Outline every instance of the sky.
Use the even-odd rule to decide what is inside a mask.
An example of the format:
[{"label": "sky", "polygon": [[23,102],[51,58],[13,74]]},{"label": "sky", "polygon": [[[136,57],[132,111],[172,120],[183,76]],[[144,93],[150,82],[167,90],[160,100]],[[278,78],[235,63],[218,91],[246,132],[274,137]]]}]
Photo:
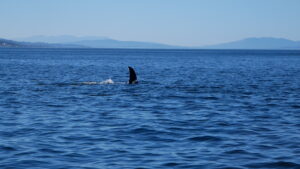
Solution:
[{"label": "sky", "polygon": [[55,36],[60,35],[91,36],[102,36],[114,39],[121,40],[156,42],[173,45],[192,46],[198,46],[214,44],[233,41],[251,37],[271,37],[284,38],[300,41],[300,0],[0,0],[0,38],[5,38],[10,39],[41,35]]}]

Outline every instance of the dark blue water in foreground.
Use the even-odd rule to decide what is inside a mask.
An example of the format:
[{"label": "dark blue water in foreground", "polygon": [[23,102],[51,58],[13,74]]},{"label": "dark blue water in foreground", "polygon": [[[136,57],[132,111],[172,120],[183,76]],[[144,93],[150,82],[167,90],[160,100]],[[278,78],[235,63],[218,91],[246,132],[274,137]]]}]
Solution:
[{"label": "dark blue water in foreground", "polygon": [[[0,51],[0,169],[15,168],[21,169],[30,168],[97,168],[101,169],[166,168],[208,168],[300,168],[300,51],[202,50],[137,50],[97,49],[2,49]],[[140,83],[136,85],[129,85],[125,83],[128,79],[128,65],[136,69]],[[106,83],[111,78],[114,84]]]}]

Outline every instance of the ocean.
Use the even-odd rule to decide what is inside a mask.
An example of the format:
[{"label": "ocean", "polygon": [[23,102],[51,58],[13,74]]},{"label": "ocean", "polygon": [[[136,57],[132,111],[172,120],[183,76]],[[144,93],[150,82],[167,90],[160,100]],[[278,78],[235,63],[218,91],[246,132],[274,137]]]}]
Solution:
[{"label": "ocean", "polygon": [[[284,50],[180,50],[128,49],[64,49],[0,48],[0,169],[42,169],[46,168],[61,169],[154,169],[181,168],[185,169],[266,168],[300,168],[300,51]],[[134,67],[140,84],[128,85],[128,66]]]}]

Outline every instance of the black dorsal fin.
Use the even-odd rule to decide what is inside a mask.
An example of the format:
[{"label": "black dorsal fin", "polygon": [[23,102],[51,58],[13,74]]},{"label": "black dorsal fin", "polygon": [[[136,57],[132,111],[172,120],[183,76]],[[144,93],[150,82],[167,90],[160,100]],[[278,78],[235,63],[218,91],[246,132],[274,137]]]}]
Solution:
[{"label": "black dorsal fin", "polygon": [[135,72],[133,68],[129,66],[128,69],[129,67],[129,84],[135,84],[139,81],[137,81],[137,77]]}]

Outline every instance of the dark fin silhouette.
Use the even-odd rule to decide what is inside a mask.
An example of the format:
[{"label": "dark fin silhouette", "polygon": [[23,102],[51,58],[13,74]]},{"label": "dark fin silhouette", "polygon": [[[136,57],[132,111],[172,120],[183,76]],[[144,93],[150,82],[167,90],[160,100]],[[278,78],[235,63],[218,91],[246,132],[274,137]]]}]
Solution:
[{"label": "dark fin silhouette", "polygon": [[137,84],[138,83],[136,74],[133,68],[129,66],[128,69],[129,67],[129,84]]}]

